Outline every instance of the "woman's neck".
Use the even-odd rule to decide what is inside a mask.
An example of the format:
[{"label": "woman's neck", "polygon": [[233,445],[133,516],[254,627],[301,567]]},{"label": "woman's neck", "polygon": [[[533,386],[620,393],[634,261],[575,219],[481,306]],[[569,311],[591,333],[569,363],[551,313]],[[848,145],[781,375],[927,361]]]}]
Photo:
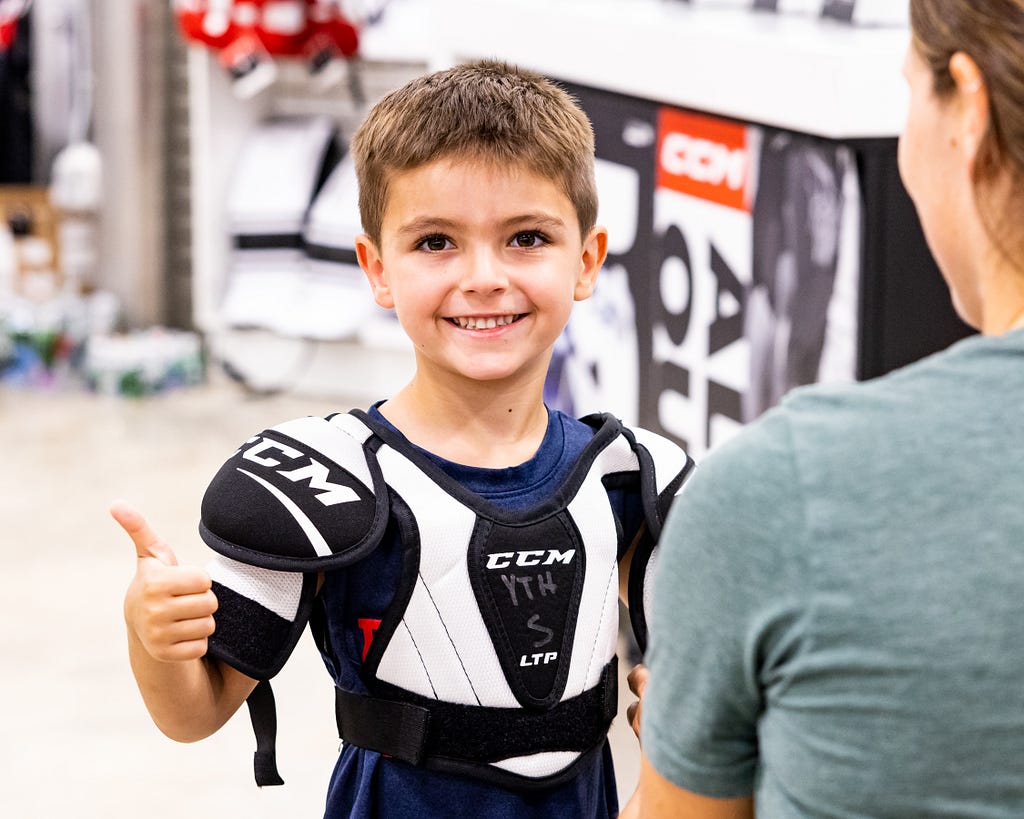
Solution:
[{"label": "woman's neck", "polygon": [[979,274],[978,295],[980,303],[981,322],[978,330],[987,335],[1001,335],[1007,332],[1024,327],[1024,268],[1016,257],[1010,256],[1002,249],[991,244],[986,253],[978,255],[984,262]]},{"label": "woman's neck", "polygon": [[1010,323],[1007,332],[1019,329],[1024,328],[1024,308],[1022,308],[1015,316],[1010,319]]}]

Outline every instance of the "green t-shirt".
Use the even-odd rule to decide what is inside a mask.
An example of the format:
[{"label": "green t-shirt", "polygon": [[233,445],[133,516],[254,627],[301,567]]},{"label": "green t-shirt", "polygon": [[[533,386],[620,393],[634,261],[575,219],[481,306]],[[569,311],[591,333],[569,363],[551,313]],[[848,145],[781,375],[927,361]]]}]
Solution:
[{"label": "green t-shirt", "polygon": [[998,337],[971,337],[923,361],[867,383],[800,388],[700,464],[671,511],[660,545],[652,597],[649,687],[644,702],[642,734],[644,750],[662,776],[690,791],[720,797],[755,794],[758,817],[1023,817],[1024,813],[1024,330]]}]

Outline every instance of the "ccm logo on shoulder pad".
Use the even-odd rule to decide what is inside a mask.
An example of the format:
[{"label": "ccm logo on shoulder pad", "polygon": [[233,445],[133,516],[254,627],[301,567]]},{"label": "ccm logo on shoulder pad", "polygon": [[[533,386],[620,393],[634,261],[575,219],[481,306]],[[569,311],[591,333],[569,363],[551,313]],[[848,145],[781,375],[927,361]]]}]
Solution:
[{"label": "ccm logo on shoulder pad", "polygon": [[553,549],[545,550],[527,550],[504,552],[495,552],[488,555],[486,569],[493,570],[508,568],[514,565],[518,567],[526,567],[542,565],[547,566],[556,563],[570,565],[575,554],[575,548],[562,551]]},{"label": "ccm logo on shoulder pad", "polygon": [[267,468],[282,466],[281,457],[294,461],[301,459],[308,459],[308,464],[292,469],[276,469],[276,474],[296,483],[305,481],[310,489],[316,492],[314,498],[326,506],[360,500],[358,495],[349,485],[334,483],[329,480],[330,471],[328,467],[310,456],[284,443],[257,436],[255,445],[240,450],[241,458]]}]

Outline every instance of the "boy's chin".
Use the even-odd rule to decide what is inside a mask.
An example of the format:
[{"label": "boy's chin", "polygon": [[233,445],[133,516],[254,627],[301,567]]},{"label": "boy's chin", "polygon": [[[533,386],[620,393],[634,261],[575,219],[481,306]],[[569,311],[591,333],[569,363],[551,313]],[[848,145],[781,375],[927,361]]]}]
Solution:
[{"label": "boy's chin", "polygon": [[450,373],[468,382],[496,387],[515,385],[526,385],[539,380],[542,384],[547,370],[546,362],[542,367],[534,363],[525,364],[521,362],[497,361],[486,361],[484,356],[479,356],[470,361],[451,363],[448,369]]}]

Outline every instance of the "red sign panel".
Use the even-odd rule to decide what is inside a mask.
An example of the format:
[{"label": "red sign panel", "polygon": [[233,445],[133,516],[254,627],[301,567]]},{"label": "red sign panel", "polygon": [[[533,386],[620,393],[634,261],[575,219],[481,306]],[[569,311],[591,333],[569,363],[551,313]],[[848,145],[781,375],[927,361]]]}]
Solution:
[{"label": "red sign panel", "polygon": [[750,163],[747,145],[747,127],[741,124],[669,108],[661,108],[658,115],[657,186],[744,211],[750,210],[747,194],[747,183],[750,173]]}]

